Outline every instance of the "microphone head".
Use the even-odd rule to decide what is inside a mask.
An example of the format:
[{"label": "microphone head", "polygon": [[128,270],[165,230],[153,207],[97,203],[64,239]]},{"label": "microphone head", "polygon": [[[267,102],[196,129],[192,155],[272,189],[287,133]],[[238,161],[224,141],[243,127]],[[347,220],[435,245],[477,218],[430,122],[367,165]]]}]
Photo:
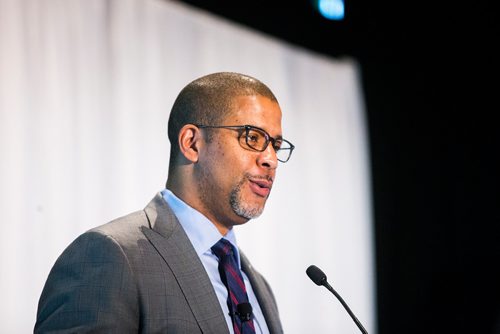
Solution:
[{"label": "microphone head", "polygon": [[246,302],[245,303],[241,303],[237,305],[237,313],[240,318],[241,321],[247,321],[251,320],[252,316],[252,307],[250,303]]},{"label": "microphone head", "polygon": [[308,276],[316,285],[321,286],[327,283],[327,277],[322,270],[315,266],[316,265],[312,265],[307,268],[306,273]]}]

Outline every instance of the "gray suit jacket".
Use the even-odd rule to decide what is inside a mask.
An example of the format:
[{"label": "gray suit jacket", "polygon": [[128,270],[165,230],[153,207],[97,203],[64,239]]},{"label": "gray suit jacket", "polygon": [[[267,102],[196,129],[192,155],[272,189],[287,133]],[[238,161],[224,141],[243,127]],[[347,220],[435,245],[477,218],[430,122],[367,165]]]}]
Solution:
[{"label": "gray suit jacket", "polygon": [[[133,213],[91,230],[78,237],[62,254],[56,262],[50,273],[39,301],[35,333],[91,333],[213,333],[217,334],[228,333],[227,325],[210,280],[190,241],[173,213],[159,193],[144,210]],[[275,300],[271,290],[264,278],[254,270],[246,257],[241,253],[242,268],[250,280],[271,333],[283,333]]]}]

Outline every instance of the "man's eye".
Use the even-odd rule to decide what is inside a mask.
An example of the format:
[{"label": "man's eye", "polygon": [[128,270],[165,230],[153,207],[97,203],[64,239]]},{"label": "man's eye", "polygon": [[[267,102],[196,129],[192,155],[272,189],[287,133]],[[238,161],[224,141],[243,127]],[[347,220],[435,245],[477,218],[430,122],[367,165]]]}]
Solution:
[{"label": "man's eye", "polygon": [[256,142],[255,143],[259,142],[259,140],[260,136],[256,134],[249,134],[248,136],[248,140],[252,142]]}]

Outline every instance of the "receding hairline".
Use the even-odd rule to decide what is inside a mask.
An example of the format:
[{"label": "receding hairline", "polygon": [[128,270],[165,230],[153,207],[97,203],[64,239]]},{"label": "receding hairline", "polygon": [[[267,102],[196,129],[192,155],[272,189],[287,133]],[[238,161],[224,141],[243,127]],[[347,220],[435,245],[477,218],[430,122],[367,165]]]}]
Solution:
[{"label": "receding hairline", "polygon": [[206,92],[208,94],[224,94],[227,99],[232,99],[238,96],[243,96],[260,95],[268,98],[273,101],[277,101],[276,97],[269,87],[259,80],[251,76],[244,74],[233,72],[216,72],[196,79],[187,85],[184,89],[199,89]]}]

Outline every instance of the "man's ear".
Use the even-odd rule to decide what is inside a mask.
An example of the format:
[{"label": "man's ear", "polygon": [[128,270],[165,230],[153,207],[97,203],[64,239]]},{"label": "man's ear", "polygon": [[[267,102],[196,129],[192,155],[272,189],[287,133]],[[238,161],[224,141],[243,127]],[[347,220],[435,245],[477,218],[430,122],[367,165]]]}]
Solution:
[{"label": "man's ear", "polygon": [[201,132],[199,128],[192,124],[185,124],[179,132],[178,139],[179,148],[182,155],[188,160],[193,163],[197,162],[199,157],[199,150],[202,140],[202,136]]}]

